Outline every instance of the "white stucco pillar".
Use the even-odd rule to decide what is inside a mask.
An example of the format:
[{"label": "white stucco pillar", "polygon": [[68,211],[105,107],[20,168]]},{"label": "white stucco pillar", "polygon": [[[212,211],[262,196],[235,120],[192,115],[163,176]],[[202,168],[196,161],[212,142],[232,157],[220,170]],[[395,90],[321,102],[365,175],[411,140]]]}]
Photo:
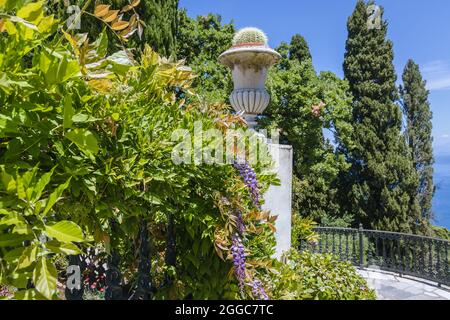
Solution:
[{"label": "white stucco pillar", "polygon": [[275,144],[269,144],[269,149],[275,163],[275,167],[274,170],[280,180],[281,184],[280,186],[271,186],[264,196],[265,203],[262,208],[265,210],[270,210],[273,215],[277,215],[278,219],[276,221],[276,249],[275,258],[280,259],[283,253],[291,249],[291,228],[292,206],[292,185],[293,163],[293,150],[292,146]]}]

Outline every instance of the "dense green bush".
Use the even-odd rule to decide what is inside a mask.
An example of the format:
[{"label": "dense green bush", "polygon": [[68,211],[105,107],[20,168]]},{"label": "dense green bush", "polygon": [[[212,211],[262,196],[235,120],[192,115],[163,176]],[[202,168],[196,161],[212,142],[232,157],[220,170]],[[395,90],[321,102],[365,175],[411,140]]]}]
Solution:
[{"label": "dense green bush", "polygon": [[368,288],[365,280],[358,275],[354,267],[349,263],[340,262],[337,258],[332,255],[326,254],[315,254],[305,251],[299,252],[300,241],[305,241],[309,243],[313,246],[319,241],[319,235],[313,230],[317,225],[314,221],[297,214],[293,216],[292,225],[292,243],[293,249],[284,255],[282,259],[283,263],[276,263],[273,274],[268,275],[266,282],[271,284],[272,296],[277,299],[296,300],[362,300],[375,299],[375,295],[373,291]]},{"label": "dense green bush", "polygon": [[319,237],[317,233],[313,230],[318,224],[312,220],[307,218],[303,218],[298,214],[294,213],[292,217],[291,241],[293,248],[298,248],[301,240],[306,241],[310,243],[314,243],[318,241]]},{"label": "dense green bush", "polygon": [[285,256],[287,263],[278,265],[278,273],[271,280],[273,296],[278,299],[295,300],[372,300],[376,298],[374,291],[369,289],[365,280],[358,275],[355,268],[351,264],[338,261],[332,255],[324,254],[314,254],[307,252],[299,252],[294,250]]},{"label": "dense green bush", "polygon": [[[114,251],[119,253],[125,283],[133,286],[136,280],[139,246],[139,226],[148,225],[152,252],[151,259],[153,284],[159,289],[156,298],[240,298],[233,272],[230,251],[232,235],[236,227],[236,212],[240,211],[248,229],[244,239],[247,252],[247,276],[249,281],[270,266],[274,242],[272,217],[263,213],[253,204],[249,191],[236,170],[230,165],[175,164],[172,160],[172,152],[179,141],[173,139],[173,134],[178,128],[193,133],[195,121],[202,121],[203,130],[214,129],[224,132],[232,128],[243,128],[242,119],[227,113],[224,106],[203,104],[190,91],[191,73],[179,62],[171,62],[159,56],[148,47],[137,58],[126,47],[108,56],[108,39],[104,31],[97,39],[89,39],[89,35],[66,32],[54,16],[47,16],[43,1],[0,1],[0,164],[0,283],[20,289],[14,299],[58,299],[58,271],[53,262],[67,255],[79,254],[94,243],[100,244],[108,254]],[[165,259],[168,217],[173,217],[176,253],[175,267],[167,265]],[[271,162],[268,157],[255,166],[261,190],[265,191],[274,177],[264,172]],[[109,9],[104,5],[94,13],[104,21]],[[126,25],[126,21],[108,22],[110,27]],[[251,288],[247,288],[244,298],[252,298]],[[179,96],[189,96],[189,104]],[[202,142],[208,151],[208,140]]]}]

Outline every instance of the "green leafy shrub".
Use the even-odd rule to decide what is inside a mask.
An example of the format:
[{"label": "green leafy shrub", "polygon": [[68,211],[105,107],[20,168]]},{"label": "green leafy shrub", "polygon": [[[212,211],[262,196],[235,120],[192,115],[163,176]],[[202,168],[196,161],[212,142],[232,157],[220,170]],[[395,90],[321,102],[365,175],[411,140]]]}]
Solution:
[{"label": "green leafy shrub", "polygon": [[[172,139],[176,129],[185,129],[193,136],[195,122],[202,122],[203,130],[214,129],[224,132],[233,128],[244,128],[242,118],[228,114],[226,106],[204,104],[189,90],[193,75],[179,62],[171,62],[161,57],[147,46],[139,57],[134,57],[131,50],[124,47],[112,54],[108,54],[108,38],[103,31],[97,39],[89,39],[89,35],[63,31],[62,25],[52,16],[47,16],[44,2],[8,1],[0,3],[0,140],[0,284],[22,289],[15,292],[14,299],[59,299],[58,271],[54,263],[68,255],[79,254],[95,243],[108,253],[117,252],[121,255],[121,269],[125,284],[133,286],[136,281],[139,241],[139,226],[148,225],[152,250],[152,282],[158,289],[156,298],[180,299],[188,296],[199,299],[241,298],[233,272],[230,251],[232,234],[236,227],[235,212],[241,212],[247,229],[244,241],[247,249],[247,281],[271,267],[274,241],[273,217],[256,208],[242,179],[231,165],[174,164],[171,154],[179,141]],[[175,267],[165,263],[168,217],[173,217],[176,253]],[[268,155],[254,167],[262,192],[275,180],[273,175],[265,173],[272,161]],[[103,18],[108,6],[96,7],[96,16]],[[126,21],[107,22],[117,28],[126,25]],[[254,298],[249,286],[244,298]],[[203,140],[204,150],[208,151],[208,142]]]},{"label": "green leafy shrub", "polygon": [[313,219],[303,218],[298,214],[294,214],[292,217],[291,241],[293,248],[298,248],[301,240],[306,241],[310,243],[314,243],[318,241],[319,237],[317,233],[314,230],[315,227],[317,227],[317,223],[312,220]]},{"label": "green leafy shrub", "polygon": [[331,255],[318,254],[314,254],[307,252],[300,252],[293,250],[286,257],[287,263],[278,265],[274,276],[272,276],[270,282],[272,285],[272,294],[276,299],[293,300],[372,300],[376,298],[374,291],[368,288],[367,284],[364,279],[357,274],[356,270],[351,264],[340,262]]},{"label": "green leafy shrub", "polygon": [[223,24],[220,16],[209,14],[204,16],[200,16],[195,19],[188,17],[186,11],[179,11],[179,27],[177,33],[177,57],[181,59],[185,59],[187,64],[191,67],[197,76],[193,81],[193,87],[198,94],[207,101],[211,101],[223,103],[227,101],[230,93],[233,89],[233,84],[229,70],[226,66],[220,64],[217,59],[221,53],[229,49],[235,30],[233,23]]}]

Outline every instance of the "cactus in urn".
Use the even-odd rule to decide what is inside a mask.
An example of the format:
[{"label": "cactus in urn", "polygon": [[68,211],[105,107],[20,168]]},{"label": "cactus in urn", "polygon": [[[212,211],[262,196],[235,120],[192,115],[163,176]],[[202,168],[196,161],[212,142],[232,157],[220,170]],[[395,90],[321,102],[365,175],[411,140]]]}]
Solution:
[{"label": "cactus in urn", "polygon": [[233,46],[248,45],[262,45],[267,46],[268,44],[268,39],[265,33],[261,30],[257,28],[249,27],[240,30],[235,34],[233,38],[232,43]]}]

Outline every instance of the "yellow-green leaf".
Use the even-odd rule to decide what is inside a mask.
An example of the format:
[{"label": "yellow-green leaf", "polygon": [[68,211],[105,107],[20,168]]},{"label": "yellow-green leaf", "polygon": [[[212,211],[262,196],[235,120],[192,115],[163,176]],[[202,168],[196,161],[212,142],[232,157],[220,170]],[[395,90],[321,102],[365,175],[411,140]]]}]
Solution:
[{"label": "yellow-green leaf", "polygon": [[0,219],[0,225],[5,225],[9,226],[11,225],[26,224],[26,222],[24,218],[18,213],[14,211],[11,211],[7,213],[9,214]]},{"label": "yellow-green leaf", "polygon": [[72,127],[72,118],[74,114],[74,110],[72,104],[72,98],[70,94],[69,94],[65,96],[63,102],[63,126],[66,130],[67,129]]},{"label": "yellow-green leaf", "polygon": [[48,225],[44,228],[48,236],[64,243],[77,242],[82,242],[85,240],[83,234],[82,229],[75,223],[71,221],[61,221],[57,223],[52,225]]},{"label": "yellow-green leaf", "polygon": [[57,285],[57,271],[54,265],[48,260],[44,257],[41,257],[39,260],[33,273],[33,281],[35,285],[36,290],[43,295],[46,299],[52,299],[52,297],[56,291]]},{"label": "yellow-green leaf", "polygon": [[13,228],[12,232],[21,235],[33,235],[32,228],[27,224],[18,224]]},{"label": "yellow-green leaf", "polygon": [[28,290],[24,290],[16,291],[14,294],[14,299],[17,300],[45,300],[45,297],[39,293],[36,289],[26,289]]},{"label": "yellow-green leaf", "polygon": [[29,267],[30,265],[36,261],[38,252],[38,247],[36,246],[29,246],[28,248],[27,246],[23,253],[19,258],[18,264],[17,265],[17,269],[21,269]]},{"label": "yellow-green leaf", "polygon": [[55,240],[51,240],[53,241],[48,241],[45,245],[47,249],[54,253],[56,253],[68,255],[77,255],[82,253],[82,252],[75,244],[69,243],[62,243]]},{"label": "yellow-green leaf", "polygon": [[31,2],[27,4],[21,8],[17,11],[17,16],[26,20],[33,23],[37,23],[41,20],[43,16],[43,12],[42,8],[43,4],[43,0],[38,2]]},{"label": "yellow-green leaf", "polygon": [[23,254],[27,247],[21,247],[23,246],[16,248],[7,252],[4,256],[3,259],[8,262],[11,263],[19,259]]},{"label": "yellow-green leaf", "polygon": [[50,181],[52,175],[56,167],[55,165],[49,172],[48,172],[42,175],[41,177],[34,187],[33,193],[32,195],[32,199],[34,202],[40,199],[41,196],[43,191]]},{"label": "yellow-green leaf", "polygon": [[65,183],[57,187],[54,191],[49,197],[48,199],[45,207],[43,213],[44,216],[50,211],[53,206],[60,198],[65,189],[67,188],[70,182],[71,178],[69,178]]},{"label": "yellow-green leaf", "polygon": [[66,137],[77,145],[79,149],[89,155],[89,154],[93,154],[95,155],[99,150],[97,140],[93,134],[88,130],[84,129],[78,129],[78,128],[66,133]]},{"label": "yellow-green leaf", "polygon": [[46,33],[51,31],[54,25],[55,26],[57,24],[58,20],[54,19],[54,15],[50,15],[43,18],[38,25],[38,31],[41,33]]}]

